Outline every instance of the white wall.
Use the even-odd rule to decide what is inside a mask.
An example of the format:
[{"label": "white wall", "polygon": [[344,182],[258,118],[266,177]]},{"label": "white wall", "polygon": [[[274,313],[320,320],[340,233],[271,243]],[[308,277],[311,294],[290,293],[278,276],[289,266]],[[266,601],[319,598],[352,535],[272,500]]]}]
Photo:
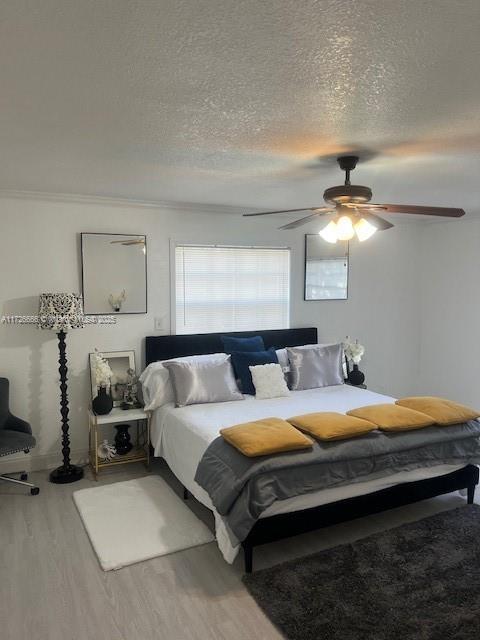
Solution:
[{"label": "white wall", "polygon": [[464,219],[458,221],[429,225],[421,231],[422,261],[419,311],[421,318],[420,349],[420,373],[418,393],[444,396],[475,407],[480,408],[479,392],[480,376],[480,366],[478,341],[480,333],[480,220]]},{"label": "white wall", "polygon": [[[33,314],[37,312],[38,293],[45,291],[80,291],[79,233],[85,231],[146,234],[148,247],[148,315],[119,316],[116,326],[92,326],[69,333],[68,338],[70,416],[72,456],[75,461],[84,457],[87,446],[86,408],[89,401],[89,378],[86,355],[96,347],[102,350],[136,349],[138,370],[142,362],[142,338],[154,333],[154,317],[165,316],[165,333],[169,332],[170,308],[169,240],[288,246],[292,248],[291,326],[318,326],[320,341],[340,340],[346,335],[357,337],[365,344],[367,352],[363,365],[370,388],[394,395],[413,393],[418,372],[419,320],[416,306],[419,245],[417,225],[405,225],[375,236],[364,244],[353,243],[351,249],[349,297],[347,301],[303,302],[304,233],[316,231],[315,225],[295,232],[276,232],[276,218],[248,219],[230,213],[211,213],[100,204],[21,199],[0,199],[0,314]],[[57,345],[55,334],[27,326],[0,326],[0,374],[11,379],[11,410],[31,422],[39,444],[33,453],[35,467],[52,466],[60,459],[60,431],[58,401]]]}]

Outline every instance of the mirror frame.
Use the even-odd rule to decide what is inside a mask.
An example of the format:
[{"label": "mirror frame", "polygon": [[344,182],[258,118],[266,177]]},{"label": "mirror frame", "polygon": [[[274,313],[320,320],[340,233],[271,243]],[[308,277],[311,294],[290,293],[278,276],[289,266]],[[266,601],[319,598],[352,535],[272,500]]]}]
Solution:
[{"label": "mirror frame", "polygon": [[308,237],[318,237],[321,241],[321,237],[317,234],[305,234],[304,249],[304,279],[303,296],[305,302],[328,302],[332,301],[343,302],[347,301],[349,297],[349,290],[350,268],[350,258],[349,243],[347,240],[345,243],[346,247],[347,263],[347,275],[346,298],[334,298],[312,299],[306,297],[307,281],[307,259]]},{"label": "mirror frame", "polygon": [[115,315],[144,315],[148,313],[148,280],[147,257],[147,238],[146,234],[133,233],[129,234],[125,233],[89,232],[80,232],[81,266],[81,287],[83,300],[83,304],[85,304],[85,292],[84,287],[85,283],[84,278],[84,236],[94,235],[115,236],[122,236],[129,237],[136,236],[143,237],[145,242],[144,266],[145,272],[145,311],[111,312],[112,313],[98,312],[88,312],[84,310],[85,315]]}]

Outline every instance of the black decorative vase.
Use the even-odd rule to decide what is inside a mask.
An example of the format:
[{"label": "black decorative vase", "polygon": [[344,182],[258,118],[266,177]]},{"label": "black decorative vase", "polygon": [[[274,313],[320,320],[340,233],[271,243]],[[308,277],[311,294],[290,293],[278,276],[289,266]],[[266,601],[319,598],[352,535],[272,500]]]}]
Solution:
[{"label": "black decorative vase", "polygon": [[115,441],[116,453],[119,455],[126,455],[131,451],[133,446],[131,442],[131,438],[128,430],[130,425],[127,424],[115,425],[117,432],[114,441]]},{"label": "black decorative vase", "polygon": [[359,386],[363,384],[365,379],[364,373],[360,371],[357,364],[353,364],[353,368],[348,374],[348,380],[351,385],[355,386]]},{"label": "black decorative vase", "polygon": [[113,407],[113,400],[110,394],[107,394],[106,387],[98,387],[98,392],[97,396],[93,399],[92,404],[92,409],[96,415],[104,415],[109,414]]}]

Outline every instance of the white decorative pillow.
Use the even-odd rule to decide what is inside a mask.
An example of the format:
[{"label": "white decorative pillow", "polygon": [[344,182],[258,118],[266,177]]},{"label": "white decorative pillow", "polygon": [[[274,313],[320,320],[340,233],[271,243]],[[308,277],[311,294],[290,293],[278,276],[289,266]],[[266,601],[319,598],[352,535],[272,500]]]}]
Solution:
[{"label": "white decorative pillow", "polygon": [[286,383],[283,371],[281,365],[276,363],[267,363],[269,364],[251,366],[249,367],[252,377],[253,384],[256,389],[256,399],[264,399],[289,396],[290,392]]},{"label": "white decorative pillow", "polygon": [[277,349],[276,352],[278,362],[282,368],[284,372],[284,373],[289,371],[290,369],[290,365],[287,351],[286,347],[281,349]]},{"label": "white decorative pillow", "polygon": [[152,411],[160,407],[165,404],[174,402],[174,393],[172,384],[171,384],[169,371],[165,368],[161,362],[156,362],[149,365],[142,373],[139,379],[142,386],[142,390],[145,406],[145,410]]}]

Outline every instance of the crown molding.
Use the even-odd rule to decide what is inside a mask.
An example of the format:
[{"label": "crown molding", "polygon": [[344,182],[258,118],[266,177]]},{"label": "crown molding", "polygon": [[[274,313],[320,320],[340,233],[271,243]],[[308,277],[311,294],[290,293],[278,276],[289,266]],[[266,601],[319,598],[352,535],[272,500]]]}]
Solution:
[{"label": "crown molding", "polygon": [[161,209],[180,210],[188,212],[217,213],[230,213],[235,214],[253,212],[258,209],[250,207],[243,207],[235,205],[175,201],[147,200],[100,196],[23,190],[16,190],[0,189],[0,199],[40,200],[40,201],[95,205],[129,208],[133,207],[155,209]]}]

